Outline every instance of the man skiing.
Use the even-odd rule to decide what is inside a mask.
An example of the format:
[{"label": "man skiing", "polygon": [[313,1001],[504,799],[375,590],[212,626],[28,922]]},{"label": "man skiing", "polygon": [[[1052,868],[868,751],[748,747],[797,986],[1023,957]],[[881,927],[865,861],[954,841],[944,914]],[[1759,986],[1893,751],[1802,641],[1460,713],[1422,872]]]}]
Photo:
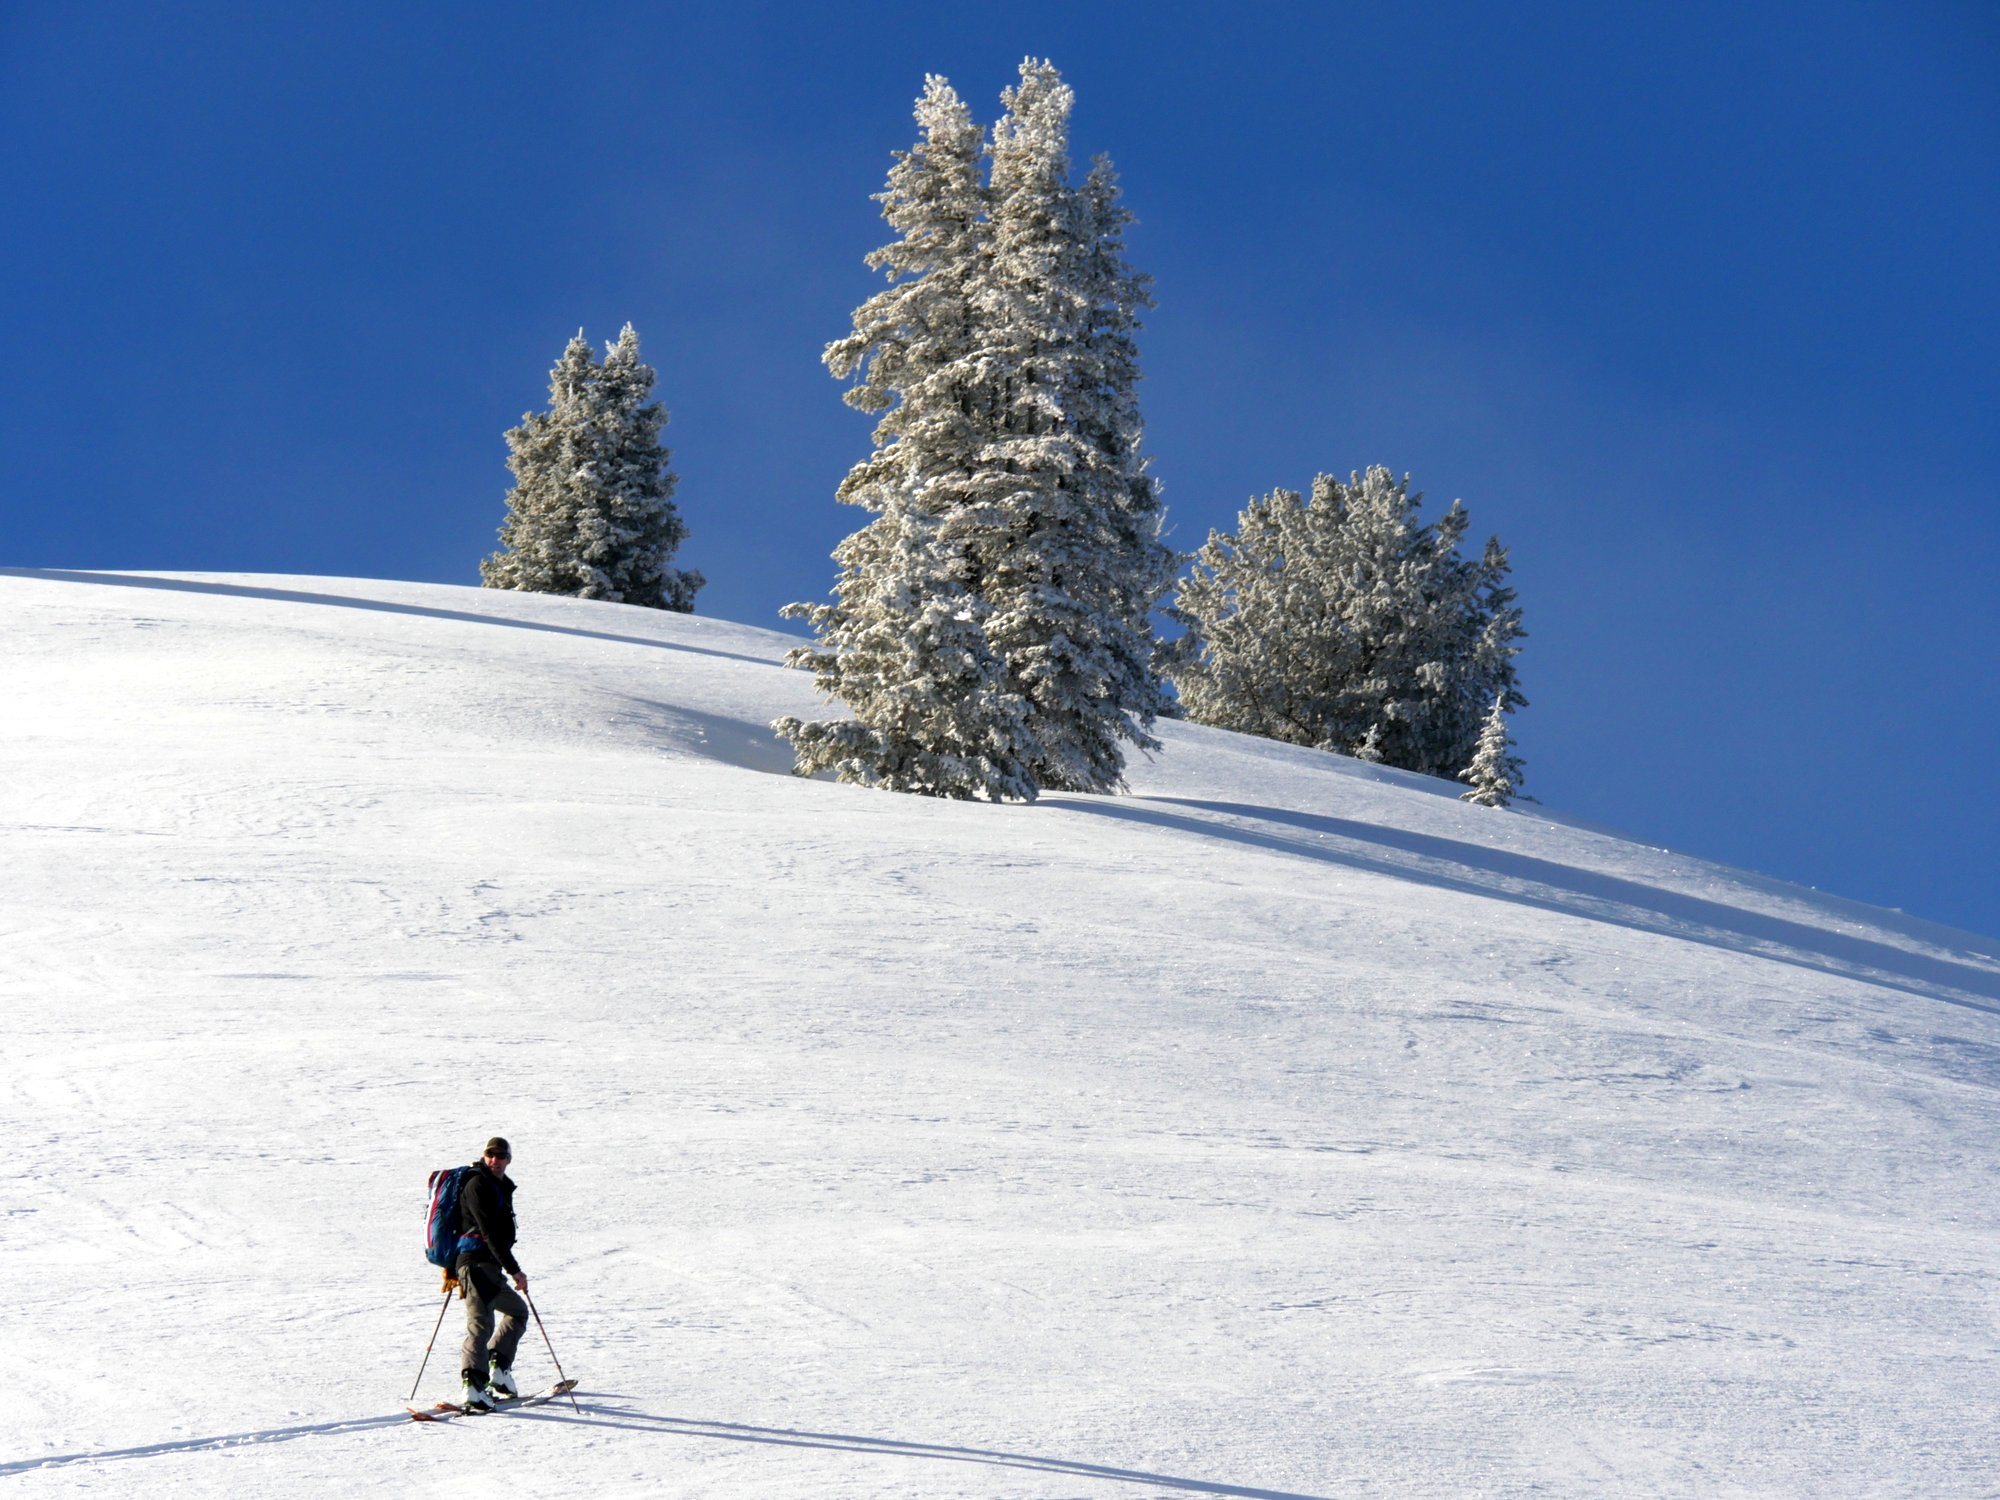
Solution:
[{"label": "man skiing", "polygon": [[506,1173],[512,1155],[508,1141],[497,1136],[486,1142],[481,1159],[465,1177],[460,1199],[459,1230],[455,1271],[465,1302],[466,1332],[461,1355],[462,1405],[492,1410],[500,1396],[514,1397],[520,1393],[510,1369],[530,1312],[521,1295],[527,1288],[527,1279],[515,1259],[516,1225],[512,1202],[515,1186]]}]

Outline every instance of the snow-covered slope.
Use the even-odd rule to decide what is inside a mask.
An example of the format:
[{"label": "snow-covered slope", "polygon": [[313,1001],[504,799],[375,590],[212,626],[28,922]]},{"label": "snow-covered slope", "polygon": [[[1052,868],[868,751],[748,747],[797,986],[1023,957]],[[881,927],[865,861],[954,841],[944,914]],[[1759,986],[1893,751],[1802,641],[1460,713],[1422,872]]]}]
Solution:
[{"label": "snow-covered slope", "polygon": [[[772,632],[578,601],[347,579],[0,574],[0,1476],[10,1493],[805,1496],[1992,1495],[2000,1456],[2000,967],[1994,943],[1640,846],[1543,812],[1471,809],[1437,783],[1184,725],[1122,798],[1052,797],[1030,808],[946,804],[794,779],[764,724],[815,702]],[[401,1413],[440,1302],[420,1250],[423,1179],[497,1131],[512,1137],[531,1288],[582,1405],[425,1429]],[[427,1399],[455,1384],[455,1308],[424,1381]],[[532,1329],[523,1374],[553,1373]]]}]

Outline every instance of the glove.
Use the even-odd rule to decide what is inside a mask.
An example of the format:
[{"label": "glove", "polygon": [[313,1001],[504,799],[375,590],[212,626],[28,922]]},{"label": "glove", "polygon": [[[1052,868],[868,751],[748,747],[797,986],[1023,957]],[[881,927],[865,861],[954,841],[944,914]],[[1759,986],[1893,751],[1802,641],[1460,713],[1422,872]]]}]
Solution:
[{"label": "glove", "polygon": [[447,1294],[456,1291],[461,1299],[465,1296],[464,1289],[459,1283],[452,1270],[446,1268],[442,1274],[441,1292]]}]

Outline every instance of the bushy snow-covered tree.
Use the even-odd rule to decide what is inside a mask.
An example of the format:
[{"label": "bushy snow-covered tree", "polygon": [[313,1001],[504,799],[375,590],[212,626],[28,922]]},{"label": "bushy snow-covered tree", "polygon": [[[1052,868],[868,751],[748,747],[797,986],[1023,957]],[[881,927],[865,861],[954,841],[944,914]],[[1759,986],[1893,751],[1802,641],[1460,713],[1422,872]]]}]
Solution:
[{"label": "bushy snow-covered tree", "polygon": [[1462,799],[1479,805],[1507,807],[1522,777],[1519,759],[1508,752],[1513,743],[1507,732],[1505,698],[1497,693],[1483,724],[1473,760],[1458,778],[1470,782],[1470,789],[1460,795]]},{"label": "bushy snow-covered tree", "polygon": [[1151,609],[1170,584],[1173,555],[1161,544],[1158,493],[1141,452],[1135,335],[1147,285],[1123,260],[1124,212],[1109,164],[1101,160],[1081,188],[1071,182],[1066,132],[1073,96],[1049,64],[1027,61],[994,131],[982,180],[978,128],[943,79],[931,77],[917,111],[924,139],[897,160],[881,202],[899,239],[870,258],[893,282],[855,312],[853,332],[826,351],[834,375],[854,378],[849,403],[879,414],[874,452],[848,475],[837,498],[875,510],[877,519],[841,543],[834,603],[791,607],[813,623],[820,640],[794,655],[854,717],[830,721],[779,720],[804,773],[831,768],[843,779],[947,796],[1031,799],[1041,787],[1106,790],[1122,781],[1124,743],[1147,747],[1164,692],[1152,665]]},{"label": "bushy snow-covered tree", "polygon": [[1325,474],[1315,479],[1310,501],[1286,489],[1249,502],[1235,534],[1212,532],[1177,591],[1175,613],[1189,629],[1171,654],[1171,670],[1187,718],[1290,742],[1331,749],[1425,774],[1453,779],[1473,761],[1489,705],[1498,701],[1504,714],[1524,705],[1513,660],[1524,632],[1507,578],[1507,554],[1493,538],[1476,562],[1458,553],[1470,519],[1458,502],[1433,526],[1422,521],[1408,483],[1375,466],[1343,483]]},{"label": "bushy snow-covered tree", "polygon": [[638,336],[628,323],[600,364],[580,331],[552,370],[549,410],[525,415],[521,426],[506,433],[515,484],[507,497],[508,513],[499,533],[504,546],[480,565],[484,586],[594,598],[687,613],[704,581],[700,573],[670,566],[688,532],[672,499],[677,478],[667,467],[670,453],[659,441],[666,410],[651,398],[656,372],[640,358]]}]

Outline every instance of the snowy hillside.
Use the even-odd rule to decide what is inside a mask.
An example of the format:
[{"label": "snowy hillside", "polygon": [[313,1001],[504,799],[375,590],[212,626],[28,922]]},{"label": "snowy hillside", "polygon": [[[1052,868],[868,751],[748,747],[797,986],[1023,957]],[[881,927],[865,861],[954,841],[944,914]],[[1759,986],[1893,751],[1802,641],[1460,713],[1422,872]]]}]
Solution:
[{"label": "snowy hillside", "polygon": [[[2000,1449],[2000,944],[1640,846],[1545,813],[1470,809],[1438,783],[1180,724],[1122,798],[1052,797],[1033,807],[946,804],[794,779],[764,724],[815,707],[810,678],[778,667],[786,637],[711,620],[536,596],[355,580],[0,573],[0,1475],[8,1494],[694,1496],[1993,1495]],[[581,1403],[427,1428],[402,1415],[440,1301],[420,1247],[424,1179],[498,1130],[512,1138],[530,1286]],[[455,1387],[456,1306],[424,1380],[427,1401]],[[531,1328],[523,1376],[553,1373]]]}]

